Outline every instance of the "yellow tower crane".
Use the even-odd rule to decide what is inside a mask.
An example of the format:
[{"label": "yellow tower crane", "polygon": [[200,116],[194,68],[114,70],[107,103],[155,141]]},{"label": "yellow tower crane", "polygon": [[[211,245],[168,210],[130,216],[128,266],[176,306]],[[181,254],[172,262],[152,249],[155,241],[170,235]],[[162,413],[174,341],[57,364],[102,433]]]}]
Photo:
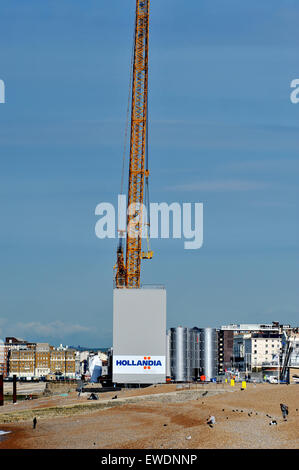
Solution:
[{"label": "yellow tower crane", "polygon": [[[126,253],[125,261],[121,237],[117,252],[117,258],[115,280],[116,288],[140,288],[140,277],[141,259],[151,259],[154,253],[148,248],[147,252],[142,251],[143,204],[146,197],[148,202],[148,180],[149,176],[147,152],[148,130],[148,65],[149,43],[149,16],[150,0],[136,0],[136,12],[134,46],[134,52],[132,77],[131,120],[130,143],[129,176],[127,208]],[[147,242],[149,239],[149,229],[148,227]],[[144,181],[147,185],[144,191]],[[149,219],[146,224],[149,227]]]}]

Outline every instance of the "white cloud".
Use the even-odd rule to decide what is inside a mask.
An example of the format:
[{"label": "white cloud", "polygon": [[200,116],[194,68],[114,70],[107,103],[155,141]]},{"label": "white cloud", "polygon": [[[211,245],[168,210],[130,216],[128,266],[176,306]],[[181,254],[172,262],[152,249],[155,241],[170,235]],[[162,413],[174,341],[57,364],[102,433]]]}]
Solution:
[{"label": "white cloud", "polygon": [[35,335],[39,337],[48,338],[60,338],[77,333],[89,333],[93,331],[93,328],[84,325],[76,324],[72,324],[64,323],[60,321],[55,321],[44,324],[40,322],[18,322],[13,325],[9,324],[6,319],[0,319],[0,327],[5,324],[5,328],[0,328],[0,335],[4,335],[4,330],[6,331],[6,335],[10,335],[26,337],[29,333],[31,337]]}]

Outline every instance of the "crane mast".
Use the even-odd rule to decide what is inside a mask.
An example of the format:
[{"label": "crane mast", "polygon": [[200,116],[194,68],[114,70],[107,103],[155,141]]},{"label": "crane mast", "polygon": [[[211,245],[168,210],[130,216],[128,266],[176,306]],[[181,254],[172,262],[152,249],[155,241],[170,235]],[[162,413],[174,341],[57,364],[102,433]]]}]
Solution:
[{"label": "crane mast", "polygon": [[141,258],[151,259],[153,252],[142,253],[142,236],[144,189],[144,179],[148,180],[149,172],[146,166],[147,128],[148,94],[148,64],[149,42],[149,16],[150,0],[136,0],[136,10],[133,69],[132,82],[131,119],[130,144],[129,175],[127,209],[127,224],[126,253],[125,262],[121,238],[117,253],[117,258],[115,282],[117,287],[136,288],[140,288],[140,278]]}]

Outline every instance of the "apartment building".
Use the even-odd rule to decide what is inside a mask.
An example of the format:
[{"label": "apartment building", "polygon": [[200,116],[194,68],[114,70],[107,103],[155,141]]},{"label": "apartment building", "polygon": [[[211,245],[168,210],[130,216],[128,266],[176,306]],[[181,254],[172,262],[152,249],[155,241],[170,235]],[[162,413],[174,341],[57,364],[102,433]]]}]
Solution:
[{"label": "apartment building", "polygon": [[76,351],[71,349],[69,349],[65,351],[65,376],[71,378],[75,378],[76,374]]},{"label": "apartment building", "polygon": [[271,324],[236,324],[222,325],[221,330],[229,331],[233,331],[237,334],[238,333],[244,333],[265,332],[274,332],[278,333],[289,332],[293,329],[289,324],[281,324],[274,320]]},{"label": "apartment building", "polygon": [[282,369],[282,379],[286,380],[290,383],[299,383],[299,334],[298,327],[288,334],[284,334],[282,340],[282,353],[281,357]]},{"label": "apartment building", "polygon": [[48,375],[50,372],[50,360],[51,348],[54,349],[47,343],[37,343],[35,353],[35,377],[42,377]]},{"label": "apartment building", "polygon": [[[31,375],[32,367],[32,352],[35,348],[35,343],[28,342],[22,339],[14,337],[6,337],[4,345],[4,355],[5,359],[4,370],[4,377],[11,376],[15,374],[22,374],[19,376],[26,376],[28,372]],[[20,354],[21,351],[28,351],[28,354]]]},{"label": "apartment building", "polygon": [[17,347],[15,342],[14,346],[10,348],[7,362],[9,371],[8,374],[11,378],[14,374],[18,377],[33,378],[38,378],[46,376],[49,374],[57,374],[62,375],[68,378],[75,378],[76,374],[76,351],[72,349],[57,350],[48,343],[38,343],[34,344],[26,343],[19,343]]},{"label": "apartment building", "polygon": [[221,374],[225,373],[226,370],[232,367],[233,359],[234,332],[231,330],[219,330],[218,333],[218,373]]},{"label": "apartment building", "polygon": [[59,350],[53,350],[51,354],[50,361],[50,370],[52,374],[60,374],[65,375],[65,351]]},{"label": "apartment building", "polygon": [[260,370],[264,367],[273,365],[274,366],[279,364],[279,360],[281,347],[281,336],[276,333],[265,332],[263,333],[255,333],[251,334],[250,338],[244,338],[244,346],[245,358],[246,367],[251,370]]},{"label": "apartment building", "polygon": [[76,372],[76,351],[72,349],[65,350],[52,350],[50,356],[50,371],[52,374],[56,374],[65,376],[69,378],[75,378]]},{"label": "apartment building", "polygon": [[261,332],[241,333],[234,334],[233,361],[233,366],[242,371],[262,370],[263,367],[270,366],[275,366],[279,364],[282,343],[281,336],[278,332],[272,331],[259,331]]},{"label": "apartment building", "polygon": [[35,351],[32,349],[13,349],[10,351],[9,364],[9,376],[15,375],[18,377],[33,377],[35,374]]},{"label": "apartment building", "polygon": [[56,374],[67,375],[74,373],[73,369],[70,364],[73,362],[75,362],[74,351],[69,351],[55,350],[51,352],[50,363],[50,369],[52,374]]},{"label": "apartment building", "polygon": [[294,333],[289,336],[289,339],[292,347],[289,362],[289,366],[291,367],[295,367],[299,368],[299,333]]},{"label": "apartment building", "polygon": [[7,356],[8,350],[4,342],[0,341],[0,375],[3,375],[3,377],[7,377],[7,364],[8,366]]}]

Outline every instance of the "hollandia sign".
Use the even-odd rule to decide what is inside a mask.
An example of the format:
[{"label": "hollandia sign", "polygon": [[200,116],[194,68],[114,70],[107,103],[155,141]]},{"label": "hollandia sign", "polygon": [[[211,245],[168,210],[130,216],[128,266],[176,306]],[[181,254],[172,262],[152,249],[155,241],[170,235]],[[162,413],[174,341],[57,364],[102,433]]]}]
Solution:
[{"label": "hollandia sign", "polygon": [[138,374],[143,373],[165,374],[165,356],[126,356],[123,355],[119,356],[113,356],[113,373],[124,374],[130,374],[134,373]]}]

